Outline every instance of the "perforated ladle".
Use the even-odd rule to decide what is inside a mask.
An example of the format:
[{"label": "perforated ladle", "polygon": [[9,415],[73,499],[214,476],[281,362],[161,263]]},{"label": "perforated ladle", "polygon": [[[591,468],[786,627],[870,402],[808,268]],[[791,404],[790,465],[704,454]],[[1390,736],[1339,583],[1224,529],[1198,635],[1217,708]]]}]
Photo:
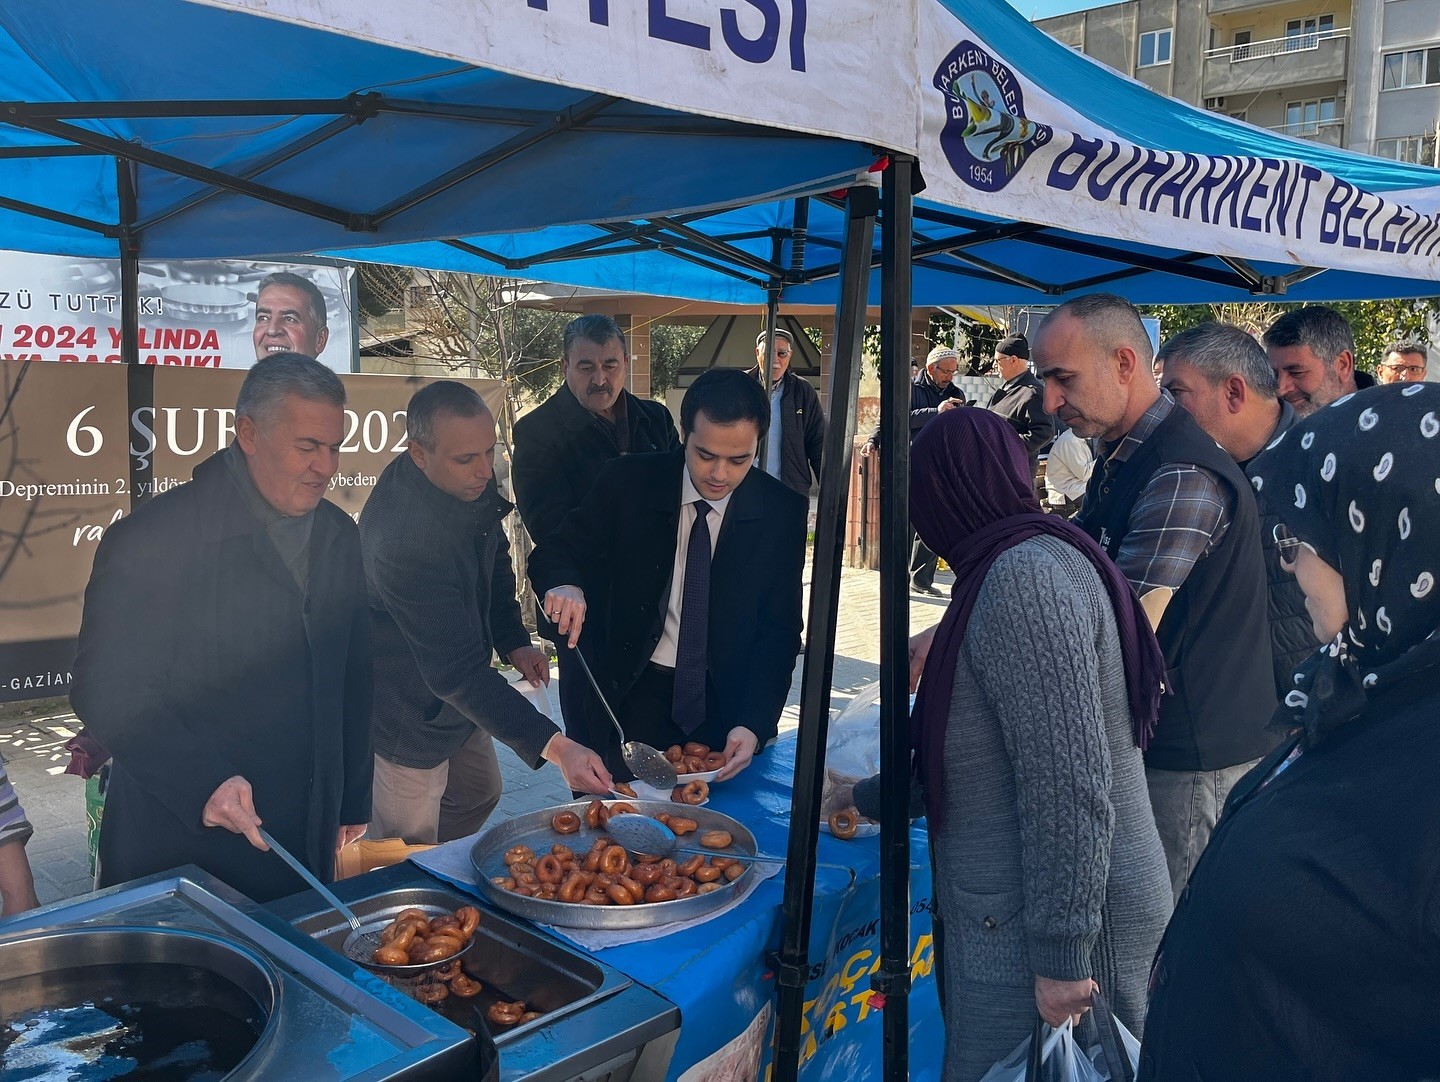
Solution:
[{"label": "perforated ladle", "polygon": [[389,920],[367,925],[301,862],[284,847],[279,844],[263,827],[257,827],[259,834],[274,853],[279,856],[305,881],[349,922],[351,929],[342,946],[343,953],[352,961],[374,969],[402,972],[426,970],[443,965],[463,953],[464,947],[448,958],[421,965],[405,966],[387,965],[373,961],[374,952],[382,945],[381,932],[388,926]]},{"label": "perforated ladle", "polygon": [[673,789],[678,784],[678,772],[661,751],[645,743],[629,740],[609,704],[578,645],[572,650],[610,721],[620,736],[622,757],[627,766],[636,777],[653,788],[665,790]]}]

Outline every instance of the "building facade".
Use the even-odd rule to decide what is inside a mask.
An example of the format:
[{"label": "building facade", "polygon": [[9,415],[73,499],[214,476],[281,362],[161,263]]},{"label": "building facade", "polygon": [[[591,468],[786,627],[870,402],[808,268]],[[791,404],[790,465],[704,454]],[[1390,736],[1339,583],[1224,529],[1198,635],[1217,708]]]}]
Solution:
[{"label": "building facade", "polygon": [[1166,95],[1284,134],[1383,157],[1440,166],[1436,131],[1440,121],[1440,0],[1127,0],[1121,3],[1036,21],[1049,35]]}]

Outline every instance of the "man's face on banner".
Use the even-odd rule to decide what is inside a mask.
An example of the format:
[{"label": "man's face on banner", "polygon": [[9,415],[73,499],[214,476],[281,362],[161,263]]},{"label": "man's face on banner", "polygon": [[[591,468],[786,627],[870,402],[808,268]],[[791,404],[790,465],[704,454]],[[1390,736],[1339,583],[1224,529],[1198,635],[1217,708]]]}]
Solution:
[{"label": "man's face on banner", "polygon": [[260,291],[256,301],[253,339],[257,361],[275,352],[295,352],[311,358],[319,357],[328,340],[328,328],[321,325],[311,307],[310,298],[297,287],[273,283]]}]

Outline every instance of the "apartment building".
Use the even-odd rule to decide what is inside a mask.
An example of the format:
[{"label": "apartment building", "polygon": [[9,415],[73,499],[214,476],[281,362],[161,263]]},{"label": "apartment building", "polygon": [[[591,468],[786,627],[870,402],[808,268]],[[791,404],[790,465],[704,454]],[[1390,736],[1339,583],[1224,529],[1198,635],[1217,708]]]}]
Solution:
[{"label": "apartment building", "polygon": [[1081,51],[1162,93],[1281,133],[1383,157],[1440,166],[1440,144],[1435,137],[1440,120],[1440,0],[1129,0],[1041,20],[1036,24],[1060,42]]}]

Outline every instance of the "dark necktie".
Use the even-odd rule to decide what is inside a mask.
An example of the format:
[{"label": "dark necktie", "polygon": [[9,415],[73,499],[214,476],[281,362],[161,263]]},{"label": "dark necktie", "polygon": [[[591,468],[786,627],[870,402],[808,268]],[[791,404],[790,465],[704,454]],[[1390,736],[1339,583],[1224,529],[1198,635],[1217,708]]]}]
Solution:
[{"label": "dark necktie", "polygon": [[708,516],[713,508],[702,500],[694,502],[695,518],[688,538],[672,705],[672,719],[686,735],[695,731],[705,720],[706,698],[706,672],[708,648],[708,619],[712,554]]}]

